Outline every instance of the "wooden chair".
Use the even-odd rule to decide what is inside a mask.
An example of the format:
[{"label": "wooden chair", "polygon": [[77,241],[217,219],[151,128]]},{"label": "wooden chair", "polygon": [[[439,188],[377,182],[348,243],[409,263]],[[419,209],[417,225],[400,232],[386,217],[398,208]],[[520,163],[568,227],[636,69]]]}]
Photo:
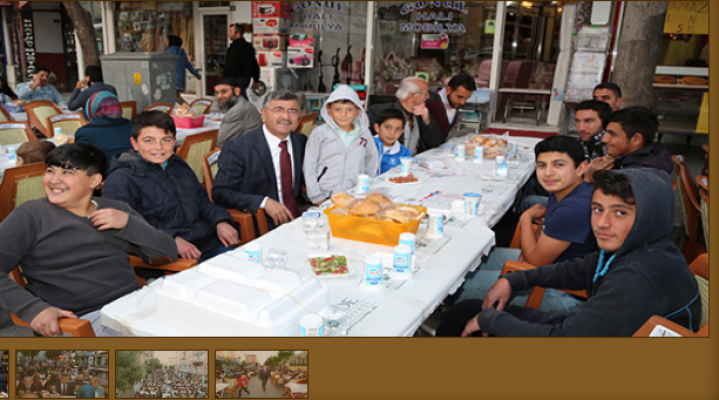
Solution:
[{"label": "wooden chair", "polygon": [[52,131],[48,131],[47,125],[47,118],[53,115],[62,114],[61,110],[54,102],[42,100],[44,101],[32,101],[25,104],[25,108],[27,115],[28,121],[31,127],[32,128],[37,130],[46,137],[48,138],[52,137]]},{"label": "wooden chair", "polygon": [[[214,180],[218,170],[217,162],[221,149],[215,148],[214,150],[206,154],[202,158],[202,164],[205,186],[210,200],[212,200],[212,191]],[[245,243],[255,239],[256,235],[252,214],[233,209],[226,210],[231,214],[233,220],[240,224],[240,233],[241,243]],[[266,215],[263,209],[259,209],[256,214],[257,228],[260,235],[263,235],[269,231]]]},{"label": "wooden chair", "polygon": [[708,184],[709,186],[709,180],[707,176],[703,175],[698,175],[695,179],[700,189],[699,188],[699,193],[700,195],[702,190],[708,193],[709,191]]},{"label": "wooden chair", "polygon": [[144,111],[161,111],[170,114],[174,106],[168,103],[160,102],[152,104],[151,105],[147,107]]},{"label": "wooden chair", "polygon": [[708,253],[710,247],[709,245],[709,220],[710,222],[709,213],[709,195],[707,191],[706,193],[702,193],[700,201],[701,215],[701,219],[704,236],[706,248]]},{"label": "wooden chair", "polygon": [[284,386],[285,393],[282,396],[282,397],[295,398],[294,394],[292,392],[289,388],[290,387]]},{"label": "wooden chair", "polygon": [[[535,286],[531,291],[525,304],[526,307],[537,309],[540,308],[545,290],[543,287]],[[500,276],[510,272],[517,271],[530,270],[538,267],[535,266],[515,261],[507,260],[504,265]],[[586,298],[588,297],[586,290],[565,290],[557,289],[579,297]]]},{"label": "wooden chair", "polygon": [[[518,249],[520,248],[521,240],[521,227],[520,223],[517,223],[517,225],[509,246],[509,248]],[[533,224],[535,235],[539,234],[537,232],[541,229],[541,225]]]},{"label": "wooden chair", "polygon": [[2,146],[27,142],[37,140],[37,138],[29,126],[26,122],[0,122],[0,143]]},{"label": "wooden chair", "polygon": [[232,396],[236,395],[235,394],[235,389],[237,386],[237,379],[235,378],[226,378],[224,382],[230,385],[221,392],[219,397],[224,397],[225,394],[229,394]]},{"label": "wooden chair", "polygon": [[63,114],[48,116],[46,123],[48,134],[46,137],[51,138],[54,136],[54,131],[57,127],[61,128],[62,132],[69,135],[74,135],[77,130],[88,123],[88,122],[82,114],[74,113],[69,113],[67,114]]},{"label": "wooden chair", "polygon": [[202,168],[202,157],[216,147],[218,130],[210,130],[187,136],[180,147],[177,151],[177,155],[184,159],[189,165],[195,173],[200,183],[204,184],[204,176]]},{"label": "wooden chair", "polygon": [[135,101],[125,101],[120,103],[122,111],[122,117],[129,120],[133,120],[137,113],[137,102]]},{"label": "wooden chair", "polygon": [[42,182],[46,169],[45,163],[40,162],[7,169],[5,171],[0,184],[0,221],[4,221],[14,208],[30,200],[46,196]]},{"label": "wooden chair", "polygon": [[700,321],[700,328],[697,332],[693,332],[688,329],[662,317],[657,315],[652,316],[639,330],[633,334],[633,337],[647,337],[657,325],[667,328],[685,337],[709,337],[709,274],[708,254],[705,253],[698,256],[689,266],[696,279],[699,286],[702,305],[702,313]]},{"label": "wooden chair", "polygon": [[297,124],[293,130],[304,134],[309,137],[312,131],[314,125],[318,117],[319,112],[312,112],[314,113],[304,115],[299,119]]},{"label": "wooden chair", "polygon": [[213,101],[209,99],[202,98],[194,100],[190,104],[190,109],[194,108],[196,110],[201,114],[209,114],[213,103]]},{"label": "wooden chair", "polygon": [[0,105],[0,122],[12,122],[15,120],[12,116],[4,107]]},{"label": "wooden chair", "polygon": [[698,199],[698,190],[694,180],[690,173],[684,157],[680,155],[673,155],[672,159],[676,165],[676,172],[679,179],[678,191],[681,211],[684,222],[686,236],[681,250],[688,264],[699,255],[706,252],[704,244],[699,241],[699,228],[701,221],[701,209]]}]

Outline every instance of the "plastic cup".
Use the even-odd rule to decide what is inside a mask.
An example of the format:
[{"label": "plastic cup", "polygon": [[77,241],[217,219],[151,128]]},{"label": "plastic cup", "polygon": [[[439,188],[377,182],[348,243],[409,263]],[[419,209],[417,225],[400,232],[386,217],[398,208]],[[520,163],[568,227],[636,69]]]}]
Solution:
[{"label": "plastic cup", "polygon": [[285,269],[285,265],[287,256],[287,251],[283,249],[277,248],[270,248],[266,254],[264,259],[263,265],[268,269]]},{"label": "plastic cup", "polygon": [[392,274],[394,278],[399,279],[408,279],[411,275],[411,266],[410,264],[411,250],[409,246],[401,244],[395,247],[393,259],[393,263]]},{"label": "plastic cup", "polygon": [[362,283],[362,287],[368,289],[378,289],[382,287],[383,282],[382,263],[380,258],[376,256],[368,256],[365,261],[365,272]]},{"label": "plastic cup", "polygon": [[360,174],[358,177],[358,181],[357,192],[360,194],[366,193],[369,191],[370,185],[370,178],[368,175],[364,174]]},{"label": "plastic cup", "polygon": [[401,166],[401,175],[403,176],[407,176],[411,171],[412,157],[402,157],[400,158]]},{"label": "plastic cup", "polygon": [[473,161],[476,163],[483,163],[484,161],[484,152],[483,147],[479,146],[476,146],[474,150],[474,154]]},{"label": "plastic cup", "polygon": [[465,215],[476,216],[478,213],[479,205],[482,196],[478,193],[469,192],[464,194],[465,204]]},{"label": "plastic cup", "polygon": [[319,313],[322,318],[324,327],[333,330],[333,331],[342,335],[346,332],[344,329],[346,320],[346,316],[348,309],[347,305],[329,305]]},{"label": "plastic cup", "polygon": [[321,213],[318,207],[316,210],[312,209],[305,211],[302,215],[302,224],[303,230],[307,231],[310,230],[319,228]]},{"label": "plastic cup", "polygon": [[300,320],[300,336],[305,337],[320,337],[324,336],[324,329],[323,320],[320,316],[313,314],[308,314],[303,316]]},{"label": "plastic cup", "polygon": [[458,144],[455,146],[454,159],[458,161],[464,161],[466,156],[466,149],[464,145],[462,144]]},{"label": "plastic cup", "polygon": [[262,264],[261,249],[260,244],[256,243],[247,243],[244,248],[245,252],[248,256],[250,261]]},{"label": "plastic cup", "polygon": [[428,211],[429,223],[426,236],[430,238],[437,238],[443,236],[444,228],[444,216],[442,213],[432,210]]},{"label": "plastic cup", "polygon": [[327,229],[313,229],[305,232],[305,245],[308,250],[325,251],[329,251],[330,247],[330,231]]}]

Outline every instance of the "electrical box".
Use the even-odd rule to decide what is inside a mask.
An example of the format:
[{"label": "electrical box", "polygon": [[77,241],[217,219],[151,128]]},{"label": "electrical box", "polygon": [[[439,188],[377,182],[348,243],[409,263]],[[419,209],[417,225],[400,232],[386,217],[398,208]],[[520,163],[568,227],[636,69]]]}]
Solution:
[{"label": "electrical box", "polygon": [[176,55],[162,52],[144,53],[121,52],[100,56],[105,83],[112,85],[117,89],[118,97],[121,101],[136,101],[138,113],[154,103],[163,102],[175,105],[176,99],[176,86],[175,65]]}]

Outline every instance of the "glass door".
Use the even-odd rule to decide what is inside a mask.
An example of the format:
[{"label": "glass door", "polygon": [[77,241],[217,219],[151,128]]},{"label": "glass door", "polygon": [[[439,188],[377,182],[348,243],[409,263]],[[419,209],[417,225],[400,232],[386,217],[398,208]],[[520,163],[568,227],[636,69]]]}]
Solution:
[{"label": "glass door", "polygon": [[203,58],[202,63],[204,71],[204,92],[205,96],[214,96],[214,87],[219,79],[221,78],[225,63],[225,58],[228,48],[229,39],[228,36],[228,14],[214,14],[210,15],[203,15],[202,20],[203,44]]}]

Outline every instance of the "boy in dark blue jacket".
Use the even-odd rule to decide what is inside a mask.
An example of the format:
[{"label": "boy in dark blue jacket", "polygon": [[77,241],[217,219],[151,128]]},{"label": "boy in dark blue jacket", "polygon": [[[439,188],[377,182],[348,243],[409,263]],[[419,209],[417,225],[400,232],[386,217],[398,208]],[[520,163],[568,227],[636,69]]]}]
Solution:
[{"label": "boy in dark blue jacket", "polygon": [[377,175],[384,173],[390,169],[399,166],[401,163],[400,159],[403,157],[412,157],[409,149],[402,145],[398,140],[404,133],[405,127],[405,120],[402,112],[393,108],[389,108],[380,112],[377,121],[374,125],[374,130],[377,134],[374,139],[380,158],[380,166]]},{"label": "boy in dark blue jacket", "polygon": [[[621,171],[597,171],[593,177],[594,191],[592,199],[592,227],[600,250],[586,256],[528,270],[509,273],[500,278],[487,293],[483,300],[465,300],[452,308],[437,330],[437,336],[468,336],[478,334],[500,336],[632,336],[652,315],[660,315],[695,332],[699,329],[702,305],[697,282],[688,267],[682,254],[667,236],[673,228],[674,198],[669,175],[657,169],[632,169]],[[536,286],[587,291],[588,299],[577,311],[560,315],[507,304],[511,295]]]},{"label": "boy in dark blue jacket", "polygon": [[174,154],[176,129],[174,122],[168,114],[158,111],[149,111],[137,115],[133,122],[131,142],[135,150],[120,153],[115,156],[103,189],[103,197],[124,201],[143,216],[152,225],[174,237],[181,258],[205,260],[222,253],[239,243],[239,237],[230,214],[223,208],[210,201],[206,191],[199,182],[194,172],[182,158]]}]

